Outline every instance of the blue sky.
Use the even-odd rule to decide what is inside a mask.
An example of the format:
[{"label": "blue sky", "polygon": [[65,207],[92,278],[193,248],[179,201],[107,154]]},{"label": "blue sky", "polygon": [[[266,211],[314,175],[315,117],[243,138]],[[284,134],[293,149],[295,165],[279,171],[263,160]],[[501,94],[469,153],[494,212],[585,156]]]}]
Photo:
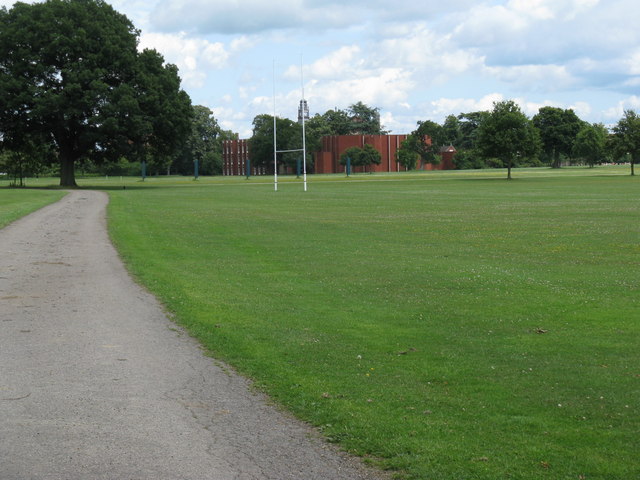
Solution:
[{"label": "blue sky", "polygon": [[[184,87],[194,103],[210,107],[221,125],[247,138],[251,133],[251,123],[256,114],[272,113],[275,82],[276,115],[295,119],[301,93],[301,67],[303,74],[305,95],[312,115],[335,107],[343,109],[359,101],[380,109],[383,125],[394,133],[409,133],[420,119],[442,122],[448,114],[490,109],[494,100],[515,99],[530,117],[544,105],[571,108],[584,120],[609,124],[617,122],[625,108],[640,110],[640,10],[635,0],[512,0],[508,1],[354,0],[129,0],[111,0],[115,9],[127,15],[141,31],[141,47],[155,48],[179,68]],[[12,0],[0,0],[0,5],[10,6]]]}]

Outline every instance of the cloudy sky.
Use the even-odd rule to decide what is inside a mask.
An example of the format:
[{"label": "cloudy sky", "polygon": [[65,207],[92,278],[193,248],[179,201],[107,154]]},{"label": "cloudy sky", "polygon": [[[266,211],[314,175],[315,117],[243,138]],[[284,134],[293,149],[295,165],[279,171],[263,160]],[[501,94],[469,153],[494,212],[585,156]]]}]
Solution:
[{"label": "cloudy sky", "polygon": [[[274,89],[277,115],[295,119],[303,85],[312,115],[335,107],[343,109],[359,101],[380,109],[383,125],[394,133],[409,133],[420,119],[442,122],[448,114],[490,109],[494,100],[515,99],[529,116],[545,105],[574,109],[580,117],[591,122],[616,123],[625,108],[640,109],[640,10],[636,0],[510,0],[506,1],[436,0],[166,0],[110,0],[115,9],[127,15],[141,31],[141,47],[154,48],[179,67],[184,89],[190,94],[193,103],[208,106],[223,127],[249,137],[254,115],[273,112]],[[10,5],[13,0],[0,0],[0,5]]]}]

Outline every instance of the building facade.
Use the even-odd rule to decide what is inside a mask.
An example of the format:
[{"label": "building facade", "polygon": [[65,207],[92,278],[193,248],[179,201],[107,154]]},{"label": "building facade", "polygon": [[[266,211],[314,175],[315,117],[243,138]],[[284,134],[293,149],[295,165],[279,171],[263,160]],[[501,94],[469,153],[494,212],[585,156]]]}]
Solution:
[{"label": "building facade", "polygon": [[264,167],[255,167],[251,165],[249,147],[249,142],[246,138],[241,140],[225,140],[222,145],[223,175],[237,176],[258,175],[265,175],[266,171]]},{"label": "building facade", "polygon": [[[340,164],[340,157],[346,149],[353,147],[363,148],[367,144],[372,146],[381,154],[381,164],[366,166],[366,172],[398,172],[406,169],[398,163],[396,154],[402,143],[409,136],[405,134],[399,135],[344,135],[326,136],[322,138],[322,149],[316,153],[315,162],[315,173],[340,173],[345,171],[345,166]],[[420,170],[447,170],[454,169],[453,157],[456,148],[448,147],[440,151],[442,159],[438,165],[428,164],[417,165]],[[353,172],[363,172],[365,167],[355,167]]]},{"label": "building facade", "polygon": [[[372,145],[381,155],[381,162],[378,166],[374,164],[366,167],[366,172],[398,172],[406,169],[396,161],[396,154],[402,142],[409,136],[405,134],[395,135],[334,135],[322,137],[321,150],[315,153],[313,172],[322,174],[339,173],[345,172],[345,166],[340,164],[340,157],[345,150],[351,147],[357,147],[362,148],[366,145]],[[249,149],[249,140],[227,140],[223,142],[223,175],[245,176],[249,175],[267,175],[266,167],[252,167]],[[439,165],[428,164],[418,165],[420,170],[447,170],[454,169],[453,157],[455,153],[455,148],[451,146],[439,150],[442,159]],[[353,167],[352,172],[365,172],[365,167]],[[287,170],[280,173],[292,173]]]}]

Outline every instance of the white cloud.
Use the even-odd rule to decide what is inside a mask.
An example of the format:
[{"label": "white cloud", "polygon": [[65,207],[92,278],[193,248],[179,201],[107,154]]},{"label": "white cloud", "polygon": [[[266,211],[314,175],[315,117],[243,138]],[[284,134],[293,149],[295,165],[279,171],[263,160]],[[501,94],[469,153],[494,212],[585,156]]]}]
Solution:
[{"label": "white cloud", "polygon": [[618,104],[604,111],[603,114],[606,118],[611,119],[618,120],[624,115],[624,111],[631,109],[636,110],[640,110],[640,96],[633,95],[618,102]]},{"label": "white cloud", "polygon": [[516,84],[519,89],[524,90],[541,91],[546,92],[566,89],[574,85],[577,81],[571,74],[564,65],[515,65],[517,66],[495,67],[486,67],[486,72],[500,81],[505,83]]},{"label": "white cloud", "polygon": [[530,25],[526,17],[502,5],[488,6],[483,3],[464,14],[463,19],[453,31],[454,36],[460,44],[470,47],[476,47],[505,43],[519,35]]},{"label": "white cloud", "polygon": [[191,37],[184,33],[174,34],[151,33],[141,35],[139,47],[142,49],[147,48],[157,49],[164,56],[165,60],[178,66],[182,78],[185,85],[196,88],[200,88],[204,85],[207,75],[207,69],[220,70],[228,65],[229,54],[222,43],[218,42],[212,43],[204,39]]},{"label": "white cloud", "polygon": [[235,53],[244,51],[248,50],[254,46],[257,42],[257,38],[251,38],[248,36],[242,35],[244,36],[235,37],[231,42],[230,47],[231,51]]},{"label": "white cloud", "polygon": [[22,1],[22,3],[25,3],[30,4],[35,3],[36,0],[0,0],[0,8],[5,6],[8,10],[11,9],[14,4],[18,1]]},{"label": "white cloud", "polygon": [[325,28],[340,28],[353,24],[353,7],[343,4],[338,8],[331,8],[325,5],[312,5],[302,0],[280,0],[276,2],[267,2],[260,0],[161,0],[152,13],[151,17],[153,24],[163,30],[173,30],[180,29],[198,31],[204,33],[222,33],[226,34],[253,33],[283,29],[312,28],[316,25]]},{"label": "white cloud", "polygon": [[485,59],[471,49],[461,49],[451,42],[451,34],[441,34],[431,29],[424,23],[415,23],[405,32],[400,32],[396,37],[384,39],[380,44],[375,47],[375,56],[379,64],[392,64],[419,71],[422,80],[447,78],[453,75],[457,75],[477,68],[483,65]]},{"label": "white cloud", "polygon": [[631,75],[640,75],[640,48],[637,48],[632,52],[626,60],[625,58],[625,63],[628,69],[628,73]]},{"label": "white cloud", "polygon": [[598,5],[599,0],[510,0],[507,7],[520,15],[538,20],[550,20],[557,19],[567,21],[575,19],[577,16],[593,8]]},{"label": "white cloud", "polygon": [[326,82],[313,81],[308,89],[308,99],[314,103],[318,109],[327,109],[336,107],[343,108],[359,101],[382,108],[395,108],[399,105],[407,102],[408,94],[416,86],[408,73],[395,68],[387,68],[359,74],[345,79],[336,79]]},{"label": "white cloud", "polygon": [[252,119],[248,118],[247,114],[244,112],[237,111],[232,108],[227,106],[223,107],[219,106],[213,106],[215,107],[210,107],[214,116],[218,121],[221,127],[226,130],[230,130],[241,134],[241,138],[246,138],[250,137],[252,132],[250,127]]},{"label": "white cloud", "polygon": [[491,93],[478,99],[470,98],[443,98],[430,102],[431,106],[431,114],[436,118],[442,118],[451,113],[463,113],[479,111],[489,111],[493,109],[493,104],[504,100],[504,96],[499,93]]},{"label": "white cloud", "polygon": [[524,17],[530,17],[537,20],[548,20],[556,17],[553,11],[553,7],[559,5],[559,1],[550,2],[547,0],[512,0],[508,2],[508,9]]},{"label": "white cloud", "polygon": [[[308,66],[304,67],[304,76],[310,78],[321,80],[341,78],[352,75],[358,75],[358,71],[365,69],[365,60],[360,56],[361,52],[361,48],[355,44],[348,46],[344,46],[320,58]],[[289,80],[297,82],[300,78],[300,65],[292,65],[285,72],[284,77]]]},{"label": "white cloud", "polygon": [[590,115],[592,111],[592,107],[589,103],[582,101],[578,101],[568,107],[574,111],[578,117],[582,118],[586,118]]}]

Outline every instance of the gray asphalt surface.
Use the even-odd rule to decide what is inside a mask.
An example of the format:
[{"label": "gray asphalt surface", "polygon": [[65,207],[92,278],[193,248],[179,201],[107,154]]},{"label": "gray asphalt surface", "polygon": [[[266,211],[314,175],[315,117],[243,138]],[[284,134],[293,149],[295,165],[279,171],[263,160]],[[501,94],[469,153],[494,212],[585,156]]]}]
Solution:
[{"label": "gray asphalt surface", "polygon": [[60,201],[0,230],[0,480],[70,479],[195,479],[382,479],[382,475],[367,469],[358,461],[339,453],[319,440],[314,431],[268,404],[268,399],[250,389],[250,383],[203,354],[197,343],[172,324],[154,298],[130,280],[107,236],[105,222],[106,194],[99,192],[73,191]]}]

